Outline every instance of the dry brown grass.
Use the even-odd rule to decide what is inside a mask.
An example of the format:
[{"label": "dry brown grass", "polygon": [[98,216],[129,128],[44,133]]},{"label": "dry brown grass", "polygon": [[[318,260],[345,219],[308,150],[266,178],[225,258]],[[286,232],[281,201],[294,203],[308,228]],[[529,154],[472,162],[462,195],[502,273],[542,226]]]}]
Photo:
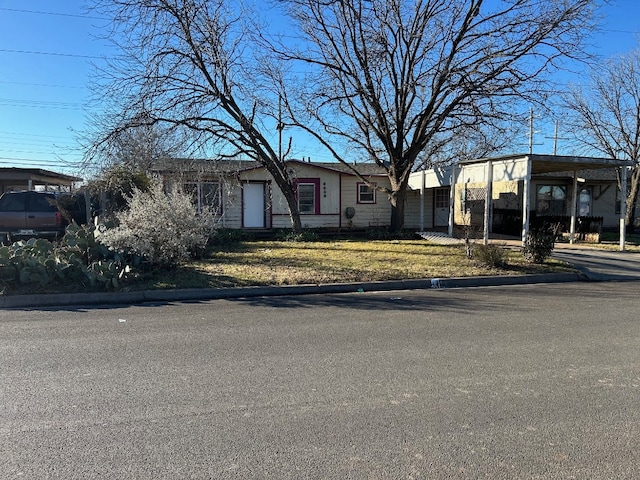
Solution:
[{"label": "dry brown grass", "polygon": [[422,240],[372,241],[339,240],[341,241],[295,242],[263,241],[242,242],[226,248],[213,249],[204,259],[184,266],[176,272],[148,279],[141,288],[182,288],[272,285],[316,284],[427,278],[445,278],[490,275],[512,275],[532,273],[568,271],[568,267],[552,258],[542,265],[529,265],[520,253],[514,250],[509,251],[508,265],[501,269],[492,269],[468,259],[462,246],[446,246],[430,244]]}]

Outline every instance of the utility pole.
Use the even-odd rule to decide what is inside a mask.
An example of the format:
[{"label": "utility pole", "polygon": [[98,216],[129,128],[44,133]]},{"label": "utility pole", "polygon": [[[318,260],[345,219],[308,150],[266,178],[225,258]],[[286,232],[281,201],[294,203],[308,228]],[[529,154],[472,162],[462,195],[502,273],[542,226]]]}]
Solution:
[{"label": "utility pole", "polygon": [[552,137],[544,137],[547,138],[553,138],[554,141],[553,146],[553,156],[557,155],[557,148],[558,140],[563,139],[561,140],[565,140],[568,138],[564,137],[560,137],[558,136],[559,128],[559,121],[555,120],[554,136]]},{"label": "utility pole", "polygon": [[533,109],[534,108],[530,107],[529,118],[529,137],[528,142],[529,150],[529,154],[533,154],[533,146],[536,145],[542,145],[539,143],[534,143],[534,133],[540,133],[534,131],[534,116]]},{"label": "utility pole", "polygon": [[534,108],[530,107],[529,122],[529,154],[533,154],[533,133],[534,135],[533,126],[533,109]]}]

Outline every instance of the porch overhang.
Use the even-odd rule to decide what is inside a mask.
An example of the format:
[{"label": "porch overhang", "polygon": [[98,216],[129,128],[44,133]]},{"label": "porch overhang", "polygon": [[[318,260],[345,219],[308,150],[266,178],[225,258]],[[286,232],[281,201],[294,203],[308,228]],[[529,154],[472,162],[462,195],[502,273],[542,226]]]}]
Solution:
[{"label": "porch overhang", "polygon": [[[512,154],[510,155],[491,157],[462,161],[452,167],[416,172],[410,177],[409,188],[420,191],[422,208],[425,189],[437,186],[451,186],[451,192],[449,233],[452,234],[455,184],[465,184],[471,175],[466,174],[466,170],[480,172],[487,185],[487,196],[485,204],[485,242],[488,241],[491,197],[491,183],[503,181],[524,181],[522,213],[523,217],[522,239],[523,244],[528,236],[530,203],[529,192],[532,176],[561,173],[574,178],[574,192],[578,178],[578,172],[593,170],[610,169],[633,166],[633,162],[622,159],[579,156],[567,156],[536,154]],[[624,219],[622,214],[620,222],[621,249],[624,249],[625,238]],[[626,185],[627,168],[621,168],[620,175],[623,190]],[[576,217],[575,204],[572,210],[572,240]],[[424,223],[424,209],[420,208],[421,227]]]},{"label": "porch overhang", "polygon": [[610,168],[614,168],[633,165],[631,161],[620,159],[591,157],[575,156],[566,156],[535,154],[521,154],[519,155],[512,155],[478,159],[460,162],[460,166],[491,162],[498,163],[501,161],[527,161],[530,166],[530,174],[534,175],[550,173],[571,172],[582,170],[588,170]]},{"label": "porch overhang", "polygon": [[[512,180],[524,180],[522,241],[524,245],[529,232],[529,215],[530,205],[529,190],[532,176],[556,173],[567,173],[573,176],[573,192],[577,191],[578,173],[580,171],[612,168],[621,168],[622,197],[626,198],[626,188],[627,168],[622,168],[632,166],[633,162],[623,159],[573,156],[566,156],[531,154],[523,154],[474,160],[459,163],[463,169],[465,165],[486,164],[491,173],[494,165],[507,162],[519,163],[525,168],[515,169],[517,173],[510,175]],[[575,194],[571,210],[571,230],[570,235],[571,243],[574,243],[575,227],[577,220]],[[620,249],[624,251],[625,243],[624,210],[621,208],[620,225]],[[488,232],[489,226],[485,222],[485,243],[488,239]],[[490,195],[486,205],[488,215]],[[491,191],[490,182],[487,191]]]}]

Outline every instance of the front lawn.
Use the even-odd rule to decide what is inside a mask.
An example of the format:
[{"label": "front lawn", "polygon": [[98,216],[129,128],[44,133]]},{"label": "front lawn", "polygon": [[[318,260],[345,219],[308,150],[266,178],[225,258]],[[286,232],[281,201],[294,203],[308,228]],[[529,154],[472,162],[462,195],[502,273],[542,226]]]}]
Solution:
[{"label": "front lawn", "polygon": [[135,289],[197,288],[208,287],[219,288],[241,286],[311,284],[429,278],[463,277],[487,275],[517,275],[521,274],[572,271],[569,267],[553,258],[540,265],[528,264],[518,250],[508,250],[508,264],[505,268],[495,269],[480,265],[466,257],[464,246],[445,246],[432,244],[419,240],[373,241],[341,240],[335,241],[301,242],[257,241],[242,242],[223,248],[216,248],[209,251],[203,259],[183,266],[171,273],[157,273],[136,285]]},{"label": "front lawn", "polygon": [[[570,267],[555,259],[548,259],[543,265],[533,265],[527,262],[517,248],[504,247],[507,254],[507,266],[500,268],[490,268],[466,257],[464,246],[447,246],[432,244],[422,240],[400,240],[386,241],[364,240],[329,240],[310,242],[266,241],[242,241],[209,249],[201,259],[186,263],[173,270],[163,270],[139,274],[134,278],[120,284],[123,290],[203,288],[220,288],[271,285],[321,284],[431,278],[443,278],[494,275],[519,275],[523,274],[572,271]],[[104,287],[52,282],[42,285],[35,283],[24,284],[0,279],[4,295],[52,293],[66,293],[88,291],[103,291]]]}]

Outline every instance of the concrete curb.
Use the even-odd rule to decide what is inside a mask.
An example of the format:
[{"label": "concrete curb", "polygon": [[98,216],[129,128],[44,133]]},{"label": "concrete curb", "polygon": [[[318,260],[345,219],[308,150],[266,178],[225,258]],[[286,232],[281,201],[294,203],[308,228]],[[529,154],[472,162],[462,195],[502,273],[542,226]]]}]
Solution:
[{"label": "concrete curb", "polygon": [[583,273],[566,273],[564,274],[544,274],[504,276],[441,278],[370,282],[311,285],[265,286],[215,289],[211,288],[171,290],[156,290],[125,292],[51,294],[35,296],[23,295],[0,297],[0,308],[19,308],[64,307],[73,306],[138,304],[152,302],[171,302],[271,296],[301,295],[368,292],[381,291],[461,288],[544,283],[562,283],[589,280]]}]

